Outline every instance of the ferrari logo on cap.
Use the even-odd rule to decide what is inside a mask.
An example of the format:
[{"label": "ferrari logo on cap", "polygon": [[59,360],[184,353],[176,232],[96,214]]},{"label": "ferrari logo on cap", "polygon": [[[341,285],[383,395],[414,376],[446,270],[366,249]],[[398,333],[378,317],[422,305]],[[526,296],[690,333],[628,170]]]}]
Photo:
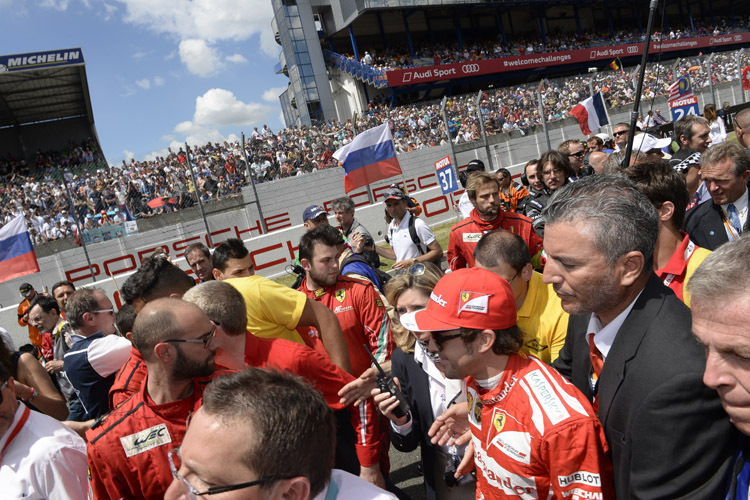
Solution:
[{"label": "ferrari logo on cap", "polygon": [[335,291],[335,296],[337,300],[341,303],[345,300],[346,292],[346,290],[342,289],[340,289]]},{"label": "ferrari logo on cap", "polygon": [[461,291],[460,301],[458,313],[460,313],[464,311],[477,313],[488,314],[488,300],[490,295],[482,293],[465,291]]}]

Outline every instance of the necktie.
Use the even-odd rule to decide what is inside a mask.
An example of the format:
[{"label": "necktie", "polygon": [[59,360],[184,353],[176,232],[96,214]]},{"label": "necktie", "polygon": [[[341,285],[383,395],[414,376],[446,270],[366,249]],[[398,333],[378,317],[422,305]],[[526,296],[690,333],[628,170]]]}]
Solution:
[{"label": "necktie", "polygon": [[736,229],[737,233],[742,233],[742,227],[740,223],[739,216],[736,208],[734,204],[729,204],[727,208],[727,212],[731,225]]},{"label": "necktie", "polygon": [[[596,386],[603,367],[604,361],[601,353],[594,343],[594,333],[589,333],[588,335],[589,351],[592,368],[592,378]],[[594,411],[598,414],[598,391],[595,392],[593,403]]]}]

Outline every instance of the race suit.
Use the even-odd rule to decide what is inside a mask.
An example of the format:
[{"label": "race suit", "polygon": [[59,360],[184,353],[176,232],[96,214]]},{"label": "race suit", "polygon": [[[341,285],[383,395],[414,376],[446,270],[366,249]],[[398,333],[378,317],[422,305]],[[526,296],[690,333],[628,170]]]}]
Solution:
[{"label": "race suit", "polygon": [[[473,253],[477,243],[484,234],[501,229],[510,231],[521,237],[527,244],[533,262],[541,254],[543,243],[542,239],[535,233],[530,220],[523,215],[501,211],[495,220],[488,222],[482,220],[475,208],[468,218],[454,225],[451,229],[448,248],[446,258],[451,270],[461,269],[467,267],[474,267],[475,263]],[[532,262],[536,267],[536,263]]]},{"label": "race suit", "polygon": [[[268,369],[273,368],[303,377],[322,393],[329,407],[335,411],[346,409],[339,402],[338,390],[355,379],[332,363],[329,358],[321,355],[316,351],[301,344],[283,339],[263,339],[248,333],[246,337],[244,365]],[[353,405],[349,407],[352,425],[358,437],[355,446],[360,465],[369,466],[379,463],[381,452],[380,437],[382,433],[376,407],[369,398],[365,403],[357,407]]]},{"label": "race suit", "polygon": [[[390,323],[385,306],[371,282],[339,276],[335,285],[313,290],[307,290],[307,279],[303,280],[299,290],[309,297],[323,304],[335,313],[347,343],[352,372],[355,378],[371,367],[372,362],[367,352],[365,344],[380,364],[388,360],[394,347],[390,334]],[[307,343],[319,350],[315,345],[321,343],[314,329],[308,329],[304,337]]]},{"label": "race suit", "polygon": [[99,425],[86,432],[89,473],[89,499],[147,499],[162,498],[173,478],[168,461],[168,451],[179,446],[184,438],[187,418],[202,405],[202,395],[206,383],[195,381],[192,394],[184,399],[159,405],[154,404],[146,394],[146,382],[139,391],[106,416]]},{"label": "race suit", "polygon": [[477,467],[477,499],[512,499],[535,500],[564,499],[569,500],[614,499],[612,468],[604,431],[590,404],[577,389],[554,370],[536,358],[521,353],[511,355],[497,385],[491,390],[484,390],[472,376],[467,379],[467,397],[475,463]]},{"label": "race suit", "polygon": [[135,347],[131,347],[131,351],[128,359],[125,364],[117,373],[114,383],[110,389],[108,394],[110,410],[114,409],[134,394],[140,390],[141,386],[147,375],[147,367],[140,353]]}]

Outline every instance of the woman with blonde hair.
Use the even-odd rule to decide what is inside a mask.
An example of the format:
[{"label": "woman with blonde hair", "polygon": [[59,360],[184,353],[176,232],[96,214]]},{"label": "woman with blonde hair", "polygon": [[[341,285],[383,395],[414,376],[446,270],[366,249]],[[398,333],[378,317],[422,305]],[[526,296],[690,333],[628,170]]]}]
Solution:
[{"label": "woman with blonde hair", "polygon": [[465,401],[460,380],[450,380],[445,378],[435,363],[437,359],[427,349],[430,333],[413,333],[404,328],[398,318],[403,314],[424,309],[431,299],[431,293],[442,275],[442,270],[430,263],[416,263],[401,272],[387,283],[385,296],[396,311],[391,324],[391,333],[398,348],[392,352],[392,374],[398,382],[410,406],[409,415],[398,418],[392,413],[397,404],[394,397],[377,389],[373,390],[372,394],[381,411],[391,422],[390,428],[391,442],[399,451],[410,452],[420,446],[426,498],[430,500],[457,499],[475,499],[475,481],[469,474],[457,480],[453,475],[465,451],[465,446],[446,445],[440,446],[432,444],[428,432],[435,418],[453,404]]},{"label": "woman with blonde hair", "polygon": [[711,146],[724,142],[728,137],[723,119],[717,114],[716,107],[714,104],[706,104],[704,107],[704,116],[709,122],[709,127],[710,129],[709,134],[712,141],[710,145]]}]

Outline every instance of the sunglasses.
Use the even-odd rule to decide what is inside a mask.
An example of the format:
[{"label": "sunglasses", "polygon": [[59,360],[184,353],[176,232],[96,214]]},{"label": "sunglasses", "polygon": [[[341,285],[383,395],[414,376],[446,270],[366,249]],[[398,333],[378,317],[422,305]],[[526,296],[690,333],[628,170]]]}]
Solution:
[{"label": "sunglasses", "polygon": [[621,135],[629,133],[629,131],[628,130],[624,131],[614,132],[613,135],[615,137],[617,137]]},{"label": "sunglasses", "polygon": [[462,334],[460,333],[449,335],[441,336],[436,334],[436,332],[431,332],[431,335],[436,344],[437,344],[438,350],[442,350],[444,344],[448,341],[462,336]]},{"label": "sunglasses", "polygon": [[422,276],[425,272],[426,266],[422,263],[412,264],[409,268],[403,268],[399,269],[394,272],[394,276],[400,276],[406,274],[413,276]]},{"label": "sunglasses", "polygon": [[569,154],[568,156],[573,156],[579,158],[583,157],[585,154],[585,150],[581,150],[580,152],[574,153]]}]

